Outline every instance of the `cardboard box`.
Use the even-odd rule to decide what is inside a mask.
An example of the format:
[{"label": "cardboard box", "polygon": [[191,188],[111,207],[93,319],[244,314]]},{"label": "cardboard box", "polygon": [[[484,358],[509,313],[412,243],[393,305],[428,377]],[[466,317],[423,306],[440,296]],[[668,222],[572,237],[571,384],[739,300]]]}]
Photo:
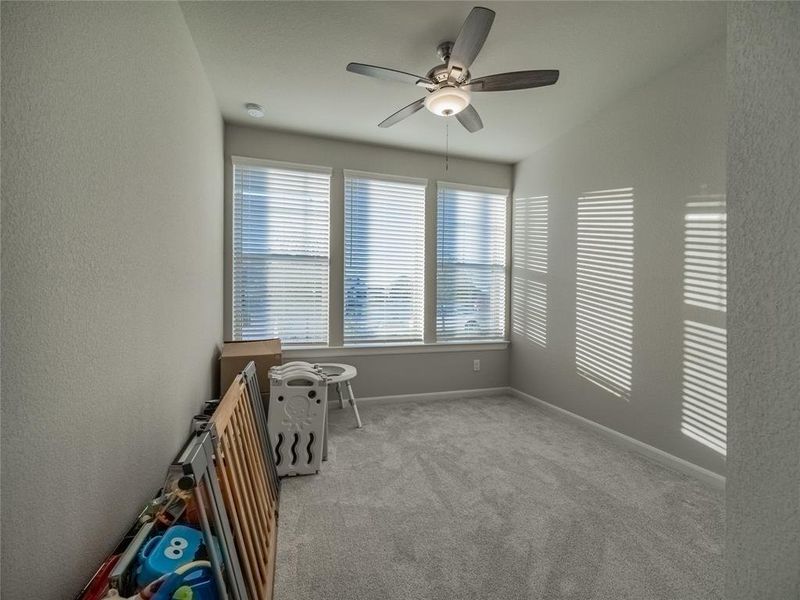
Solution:
[{"label": "cardboard box", "polygon": [[269,379],[268,372],[271,367],[282,364],[281,344],[280,339],[267,339],[265,340],[243,341],[234,341],[224,342],[220,362],[220,398],[226,392],[235,378],[251,360],[255,362],[259,387],[263,398],[269,399]]}]

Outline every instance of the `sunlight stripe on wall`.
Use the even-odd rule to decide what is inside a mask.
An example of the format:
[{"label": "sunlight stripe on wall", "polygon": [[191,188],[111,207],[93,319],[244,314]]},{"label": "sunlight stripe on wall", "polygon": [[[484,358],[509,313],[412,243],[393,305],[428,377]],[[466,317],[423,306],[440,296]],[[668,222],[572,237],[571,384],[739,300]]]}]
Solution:
[{"label": "sunlight stripe on wall", "polygon": [[684,222],[684,255],[683,294],[685,319],[683,329],[683,357],[681,430],[683,434],[722,455],[726,455],[727,423],[727,335],[725,323],[727,284],[726,269],[726,206],[724,194],[705,194],[687,198]]},{"label": "sunlight stripe on wall", "polygon": [[547,284],[546,280],[548,269],[548,222],[549,200],[548,195],[515,199],[513,203],[512,222],[512,332],[541,347],[546,347],[547,339]]},{"label": "sunlight stripe on wall", "polygon": [[512,321],[512,331],[530,341],[545,348],[547,340],[547,289],[545,283],[526,279],[515,275],[512,279],[512,302],[514,306],[514,315]]},{"label": "sunlight stripe on wall", "polygon": [[726,432],[727,410],[726,406],[727,386],[727,337],[725,329],[686,319],[684,323],[683,342],[684,349],[683,366],[683,394],[681,428],[682,433],[724,455],[726,451]]},{"label": "sunlight stripe on wall", "polygon": [[518,198],[514,200],[512,219],[513,223],[512,240],[513,254],[512,263],[513,267],[541,273],[547,273],[548,265],[548,210],[549,198],[544,196],[525,198]]},{"label": "sunlight stripe on wall", "polygon": [[576,364],[579,375],[620,398],[628,399],[630,394],[632,365],[633,253],[633,187],[589,192],[578,198],[577,236],[576,330]]},{"label": "sunlight stripe on wall", "polygon": [[707,200],[688,202],[685,217],[684,258],[684,277],[683,286],[685,303],[699,307],[724,311],[726,307],[726,217],[724,201]]}]

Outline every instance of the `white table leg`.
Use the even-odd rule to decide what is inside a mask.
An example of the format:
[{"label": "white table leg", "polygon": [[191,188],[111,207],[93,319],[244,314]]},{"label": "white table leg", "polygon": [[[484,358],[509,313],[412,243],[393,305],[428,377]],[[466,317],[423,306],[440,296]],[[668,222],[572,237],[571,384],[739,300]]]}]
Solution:
[{"label": "white table leg", "polygon": [[324,421],[323,446],[323,451],[322,460],[327,462],[328,456],[328,440],[329,436],[328,417],[327,403],[326,401]]},{"label": "white table leg", "polygon": [[354,395],[352,389],[352,387],[349,380],[345,384],[346,386],[350,403],[353,408],[357,422],[357,427],[362,429],[362,424]]},{"label": "white table leg", "polygon": [[340,408],[340,409],[344,409],[344,404],[341,389],[341,385],[340,383],[336,383],[336,388],[339,400]]}]

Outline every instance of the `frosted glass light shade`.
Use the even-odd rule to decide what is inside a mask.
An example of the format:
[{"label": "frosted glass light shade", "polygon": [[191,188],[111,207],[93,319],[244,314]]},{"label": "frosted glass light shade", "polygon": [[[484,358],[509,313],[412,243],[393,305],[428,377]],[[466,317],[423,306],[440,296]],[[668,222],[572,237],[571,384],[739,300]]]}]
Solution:
[{"label": "frosted glass light shade", "polygon": [[443,87],[427,96],[424,101],[425,107],[431,112],[440,116],[452,116],[462,111],[469,105],[471,98],[470,92],[454,87]]}]

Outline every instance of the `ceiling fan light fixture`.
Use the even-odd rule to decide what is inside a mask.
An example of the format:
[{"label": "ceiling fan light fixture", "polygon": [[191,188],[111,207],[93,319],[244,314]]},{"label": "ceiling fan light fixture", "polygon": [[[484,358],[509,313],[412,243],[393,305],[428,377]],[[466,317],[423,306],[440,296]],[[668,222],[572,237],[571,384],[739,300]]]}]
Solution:
[{"label": "ceiling fan light fixture", "polygon": [[470,103],[471,99],[471,95],[468,91],[453,87],[447,86],[435,91],[424,99],[424,106],[431,112],[440,116],[452,116],[457,114],[466,108]]}]

